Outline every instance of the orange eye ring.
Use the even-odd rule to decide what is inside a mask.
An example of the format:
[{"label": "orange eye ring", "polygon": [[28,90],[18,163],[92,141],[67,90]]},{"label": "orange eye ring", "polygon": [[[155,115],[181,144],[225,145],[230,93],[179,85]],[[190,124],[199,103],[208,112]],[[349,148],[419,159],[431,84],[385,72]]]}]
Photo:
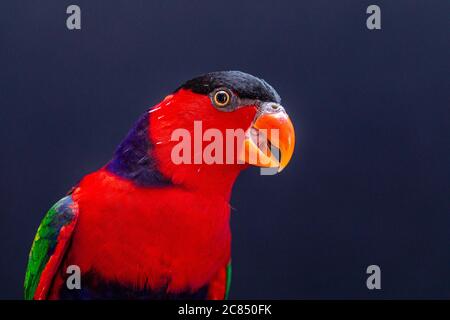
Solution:
[{"label": "orange eye ring", "polygon": [[218,90],[214,95],[213,99],[214,103],[217,107],[222,108],[228,105],[231,101],[231,94],[224,90]]}]

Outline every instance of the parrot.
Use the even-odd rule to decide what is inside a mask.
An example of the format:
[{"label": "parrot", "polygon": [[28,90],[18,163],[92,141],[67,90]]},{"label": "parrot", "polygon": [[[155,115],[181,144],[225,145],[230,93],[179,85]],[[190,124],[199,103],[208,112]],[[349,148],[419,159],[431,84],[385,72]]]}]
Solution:
[{"label": "parrot", "polygon": [[[35,236],[29,255],[24,284],[25,300],[91,300],[108,299],[129,300],[138,299],[161,300],[222,300],[228,298],[231,281],[231,260],[230,201],[233,185],[241,172],[251,166],[274,169],[278,172],[285,168],[293,155],[295,140],[294,127],[275,89],[264,80],[240,71],[219,71],[203,74],[185,82],[160,102],[149,108],[141,115],[115,150],[110,160],[98,170],[84,176],[64,197],[51,207],[42,220]],[[227,161],[198,161],[199,150],[206,150],[208,144],[224,145],[225,141],[218,140],[218,133],[228,137],[229,130],[244,131],[244,138],[237,141]],[[181,137],[173,133],[180,129],[182,133],[196,134],[196,122],[200,122],[204,133],[186,148],[180,148]],[[68,285],[74,266],[80,273],[80,286],[75,288]],[[251,152],[257,155],[256,161],[250,161]],[[174,161],[176,155],[189,161]],[[268,143],[259,143],[263,136]],[[270,150],[278,150],[279,157]],[[208,130],[216,135],[205,135]]]}]

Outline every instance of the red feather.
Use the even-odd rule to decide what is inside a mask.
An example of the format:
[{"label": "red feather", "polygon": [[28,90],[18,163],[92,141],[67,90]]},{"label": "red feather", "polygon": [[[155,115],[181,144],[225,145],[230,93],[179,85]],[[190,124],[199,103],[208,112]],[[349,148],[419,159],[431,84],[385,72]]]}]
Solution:
[{"label": "red feather", "polygon": [[[47,298],[47,295],[52,285],[52,282],[57,272],[66,251],[70,242],[71,236],[77,221],[78,214],[75,214],[73,221],[67,225],[62,227],[59,234],[56,242],[57,244],[55,250],[49,259],[44,269],[41,274],[38,285],[35,291],[33,299],[36,300],[43,300]],[[78,212],[78,208],[74,208],[74,212]]]}]

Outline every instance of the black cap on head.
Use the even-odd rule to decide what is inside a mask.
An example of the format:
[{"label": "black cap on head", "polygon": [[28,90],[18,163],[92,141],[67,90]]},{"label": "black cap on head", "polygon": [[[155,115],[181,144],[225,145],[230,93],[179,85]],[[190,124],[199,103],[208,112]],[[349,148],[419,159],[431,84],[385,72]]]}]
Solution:
[{"label": "black cap on head", "polygon": [[280,103],[280,97],[273,87],[263,80],[246,73],[238,71],[223,71],[219,72],[214,72],[208,73],[190,80],[185,83],[179,88],[176,91],[180,89],[188,89],[199,94],[208,94],[220,87],[227,87],[237,94],[240,98],[272,102]]}]

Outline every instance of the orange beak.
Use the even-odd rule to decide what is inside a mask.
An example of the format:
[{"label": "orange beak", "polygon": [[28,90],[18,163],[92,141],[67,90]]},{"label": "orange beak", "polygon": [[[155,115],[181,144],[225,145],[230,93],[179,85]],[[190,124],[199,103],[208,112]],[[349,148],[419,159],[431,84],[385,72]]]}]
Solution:
[{"label": "orange beak", "polygon": [[244,142],[244,148],[242,149],[241,160],[246,163],[261,167],[269,167],[278,168],[278,172],[282,171],[288,164],[294,152],[295,140],[295,133],[293,125],[285,111],[280,105],[273,103],[265,103],[256,116],[251,127],[247,130]]}]

